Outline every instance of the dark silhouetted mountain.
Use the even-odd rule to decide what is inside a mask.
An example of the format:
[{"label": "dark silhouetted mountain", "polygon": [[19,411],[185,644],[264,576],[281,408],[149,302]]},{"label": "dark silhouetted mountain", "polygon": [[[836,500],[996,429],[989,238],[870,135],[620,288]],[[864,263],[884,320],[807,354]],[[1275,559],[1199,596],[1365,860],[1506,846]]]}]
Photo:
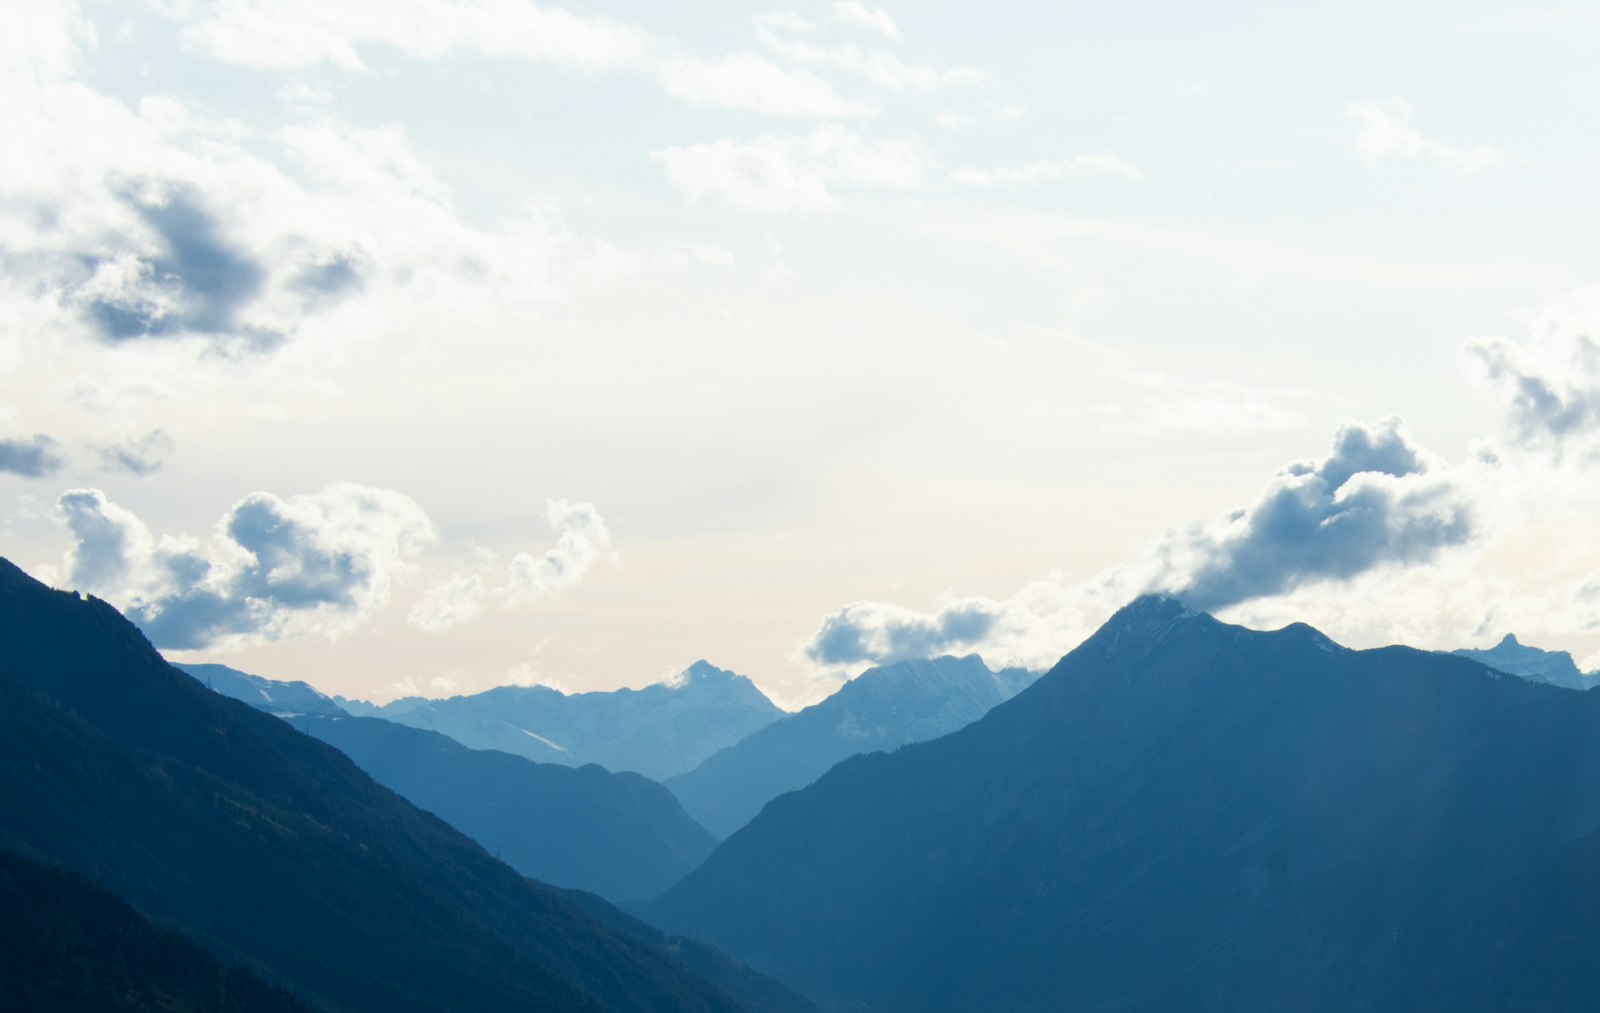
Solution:
[{"label": "dark silhouetted mountain", "polygon": [[[1555,918],[1560,882],[1579,871],[1596,883],[1600,818],[1600,694],[1576,694],[1502,675],[1468,659],[1402,648],[1348,651],[1303,624],[1263,633],[1226,625],[1153,596],[1130,604],[1039,681],[970,726],[937,740],[843,761],[808,788],[778,798],[644,913],[664,927],[713,942],[814,997],[879,1010],[1077,1009],[1301,1010],[1515,1009],[1518,994],[1568,998],[1593,980],[1594,908]],[[1526,991],[1482,970],[1481,940],[1519,947]],[[1486,987],[1455,1007],[1437,1002],[1435,984],[1473,979]],[[1489,924],[1517,913],[1519,899],[1529,905],[1517,926]],[[1544,951],[1576,955],[1576,966],[1540,958]],[[1551,900],[1528,893],[1542,882]]]},{"label": "dark silhouetted mountain", "polygon": [[120,898],[75,873],[0,851],[0,1005],[10,1013],[97,1013],[104,1010],[137,1013],[309,1013],[309,1008],[289,993],[268,985],[248,970],[222,962],[182,936],[151,924]]},{"label": "dark silhouetted mountain", "polygon": [[1521,644],[1514,634],[1507,634],[1495,647],[1488,649],[1460,649],[1450,653],[1473,659],[1499,671],[1534,681],[1570,689],[1586,690],[1600,682],[1595,673],[1582,674],[1568,652],[1545,650]]},{"label": "dark silhouetted mountain", "polygon": [[597,763],[611,771],[634,771],[659,781],[694,768],[712,754],[784,715],[749,679],[698,661],[673,682],[635,689],[569,694],[544,686],[503,686],[475,695],[433,700],[411,697],[378,707],[335,698],[351,714],[375,716],[442,733],[476,749],[497,749],[540,761],[579,765]]},{"label": "dark silhouetted mountain", "polygon": [[539,763],[504,752],[471,749],[442,734],[374,718],[299,717],[291,720],[293,726],[337,747],[377,781],[454,826],[521,873],[554,885],[591,891],[616,901],[654,898],[705,859],[717,840],[692,820],[668,789],[634,772],[613,773],[593,764],[577,768]]},{"label": "dark silhouetted mountain", "polygon": [[180,930],[225,960],[264,970],[319,1005],[340,1009],[386,1011],[552,1009],[733,1010],[735,1002],[664,952],[606,929],[562,896],[515,873],[451,827],[376,784],[340,752],[275,718],[217,694],[167,665],[135,628],[106,603],[44,588],[7,562],[0,561],[0,846],[69,867],[117,893],[155,921]]},{"label": "dark silhouetted mountain", "polygon": [[969,724],[1028,684],[1032,677],[1020,669],[994,674],[975,656],[898,662],[865,671],[819,704],[784,717],[710,757],[696,769],[666,782],[693,817],[719,837],[728,836],[751,819],[767,802],[781,794],[808,785],[841,760],[863,752],[891,750],[905,744],[935,738]]},{"label": "dark silhouetted mountain", "polygon": [[281,717],[303,714],[337,716],[346,713],[331,698],[302,681],[289,682],[273,680],[250,674],[219,664],[174,664],[176,668],[190,675],[213,691],[240,701],[265,712]]}]

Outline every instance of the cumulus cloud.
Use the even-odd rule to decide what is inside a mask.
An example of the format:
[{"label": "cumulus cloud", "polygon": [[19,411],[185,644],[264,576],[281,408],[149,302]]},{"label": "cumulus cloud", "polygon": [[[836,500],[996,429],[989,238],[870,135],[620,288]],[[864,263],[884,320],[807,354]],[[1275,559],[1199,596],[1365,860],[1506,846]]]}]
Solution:
[{"label": "cumulus cloud", "polygon": [[1055,576],[1029,584],[1009,598],[949,597],[928,613],[880,602],[857,602],[826,618],[798,653],[827,678],[896,660],[975,650],[991,664],[1044,668],[1053,663],[1118,606],[1135,595],[1156,589],[1176,594],[1192,606],[1213,611],[1302,588],[1434,560],[1446,549],[1467,543],[1477,532],[1470,489],[1413,442],[1398,417],[1369,425],[1342,424],[1326,457],[1288,465],[1272,478],[1254,502],[1213,521],[1171,530],[1143,557],[1072,585]]},{"label": "cumulus cloud", "polygon": [[25,477],[44,477],[57,473],[66,462],[58,441],[46,435],[37,434],[29,438],[13,439],[0,439],[0,473],[7,473]]},{"label": "cumulus cloud", "polygon": [[154,429],[138,439],[126,440],[116,444],[97,446],[93,448],[102,467],[112,470],[121,470],[136,475],[144,476],[154,474],[164,466],[174,447],[174,440],[164,429]]},{"label": "cumulus cloud", "polygon": [[595,561],[601,559],[620,566],[606,522],[592,503],[549,499],[546,506],[546,520],[557,535],[555,546],[538,555],[520,551],[509,561],[504,584],[492,586],[486,573],[457,575],[427,589],[409,611],[407,621],[413,626],[431,632],[442,632],[480,617],[485,603],[493,600],[508,608],[556,597],[582,581]]},{"label": "cumulus cloud", "polygon": [[1414,109],[1405,102],[1392,98],[1388,100],[1350,103],[1346,108],[1347,115],[1359,127],[1354,147],[1369,166],[1388,159],[1412,160],[1423,159],[1461,175],[1472,175],[1501,164],[1506,159],[1502,153],[1488,146],[1457,147],[1427,138],[1409,124]]},{"label": "cumulus cloud", "polygon": [[728,140],[652,152],[652,159],[662,165],[668,179],[692,199],[716,195],[739,209],[806,214],[833,212],[843,206],[831,187],[911,189],[921,185],[926,165],[921,152],[911,141],[873,141],[842,128],[828,126],[801,137],[764,136],[748,142]]},{"label": "cumulus cloud", "polygon": [[551,500],[547,505],[547,521],[558,534],[557,546],[538,556],[519,552],[512,560],[506,605],[511,605],[556,595],[582,581],[593,561],[602,557],[618,563],[607,525],[591,502],[571,503],[565,500]]},{"label": "cumulus cloud", "polygon": [[[264,288],[268,270],[224,236],[220,221],[194,195],[180,188],[144,197],[130,194],[126,199],[156,240],[145,255],[127,250],[88,262],[90,276],[78,290],[83,307],[102,337],[111,342],[171,334],[229,335],[239,333],[241,313]],[[271,343],[277,336],[258,333],[257,340]]]},{"label": "cumulus cloud", "polygon": [[988,169],[960,168],[951,172],[950,180],[958,185],[976,187],[996,187],[1017,186],[1102,175],[1112,175],[1138,181],[1144,178],[1140,171],[1108,151],[1102,151],[1052,160],[1041,160],[1019,166]]},{"label": "cumulus cloud", "polygon": [[1057,574],[1028,584],[1007,598],[945,596],[930,613],[882,602],[858,601],[826,617],[797,653],[800,661],[810,664],[815,674],[823,679],[851,675],[871,666],[903,660],[972,652],[980,653],[990,666],[1017,666],[1040,670],[1050,666],[1092,629],[1091,624],[1115,607],[1110,588],[1088,585],[1068,586]]},{"label": "cumulus cloud", "polygon": [[1195,608],[1215,610],[1255,598],[1283,593],[1306,583],[1347,579],[1378,566],[1426,563],[1446,548],[1465,544],[1475,532],[1470,499],[1443,467],[1415,445],[1397,416],[1370,426],[1349,422],[1340,427],[1328,456],[1282,468],[1252,504],[1209,524],[1195,525],[1169,533],[1157,547],[1158,587],[1176,594]]},{"label": "cumulus cloud", "polygon": [[66,568],[73,586],[105,597],[122,608],[158,647],[169,649],[228,648],[293,636],[343,633],[389,601],[393,581],[412,558],[435,541],[434,526],[420,506],[399,492],[341,482],[311,494],[283,498],[266,492],[254,493],[235,504],[220,521],[210,541],[164,536],[157,540],[137,517],[95,489],[71,490],[57,500],[57,516],[75,538]]},{"label": "cumulus cloud", "polygon": [[1462,346],[1462,359],[1469,373],[1499,392],[1506,402],[1511,440],[1523,447],[1561,448],[1577,442],[1590,441],[1600,429],[1600,333],[1600,286],[1590,286],[1558,301],[1528,319],[1529,338],[1522,343],[1502,337],[1471,338]]}]

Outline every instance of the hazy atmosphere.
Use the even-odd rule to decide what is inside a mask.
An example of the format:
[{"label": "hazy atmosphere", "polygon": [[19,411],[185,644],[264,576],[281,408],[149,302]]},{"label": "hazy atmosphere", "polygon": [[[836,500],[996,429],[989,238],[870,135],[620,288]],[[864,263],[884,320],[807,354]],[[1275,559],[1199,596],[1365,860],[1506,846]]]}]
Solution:
[{"label": "hazy atmosphere", "polygon": [[1600,92],[1600,14],[1590,7],[1505,4],[1061,4],[578,4],[561,7],[506,0],[165,0],[83,3],[15,4],[0,43],[0,530],[5,556],[53,585],[96,594],[121,608],[171,659],[213,662],[374,701],[540,682],[570,691],[649,685],[701,658],[749,676],[780,705],[811,703],[875,662],[977,652],[992,666],[1049,667],[1134,595],[1154,589],[1257,629],[1303,619],[1348,646],[1487,647],[1508,632],[1600,668],[1600,249],[1600,139],[1586,98]]}]

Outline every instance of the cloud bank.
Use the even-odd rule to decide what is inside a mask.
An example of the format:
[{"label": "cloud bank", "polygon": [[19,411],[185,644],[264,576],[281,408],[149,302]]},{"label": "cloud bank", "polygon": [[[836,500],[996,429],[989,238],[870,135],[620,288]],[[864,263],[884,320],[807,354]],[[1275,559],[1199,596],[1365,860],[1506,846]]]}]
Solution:
[{"label": "cloud bank", "polygon": [[412,558],[437,540],[433,525],[419,505],[399,492],[341,482],[312,494],[284,497],[257,491],[232,505],[206,543],[191,537],[156,539],[142,521],[95,489],[70,490],[57,499],[57,517],[75,539],[66,563],[71,585],[116,603],[160,649],[232,648],[294,636],[343,634],[389,600],[394,580]]}]

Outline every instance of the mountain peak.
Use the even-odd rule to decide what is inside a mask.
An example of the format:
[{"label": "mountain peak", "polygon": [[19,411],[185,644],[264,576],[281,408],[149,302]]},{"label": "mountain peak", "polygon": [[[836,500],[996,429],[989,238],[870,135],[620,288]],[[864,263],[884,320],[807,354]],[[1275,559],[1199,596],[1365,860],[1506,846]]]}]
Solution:
[{"label": "mountain peak", "polygon": [[737,678],[736,674],[716,667],[704,659],[699,659],[686,668],[682,674],[684,681],[711,680],[725,680]]},{"label": "mountain peak", "polygon": [[1518,647],[1522,646],[1515,633],[1507,633],[1496,646],[1499,647]]},{"label": "mountain peak", "polygon": [[1119,634],[1126,633],[1135,633],[1141,636],[1149,636],[1163,631],[1169,627],[1200,617],[1204,614],[1187,607],[1175,597],[1164,593],[1149,593],[1140,596],[1118,610],[1101,628]]}]

